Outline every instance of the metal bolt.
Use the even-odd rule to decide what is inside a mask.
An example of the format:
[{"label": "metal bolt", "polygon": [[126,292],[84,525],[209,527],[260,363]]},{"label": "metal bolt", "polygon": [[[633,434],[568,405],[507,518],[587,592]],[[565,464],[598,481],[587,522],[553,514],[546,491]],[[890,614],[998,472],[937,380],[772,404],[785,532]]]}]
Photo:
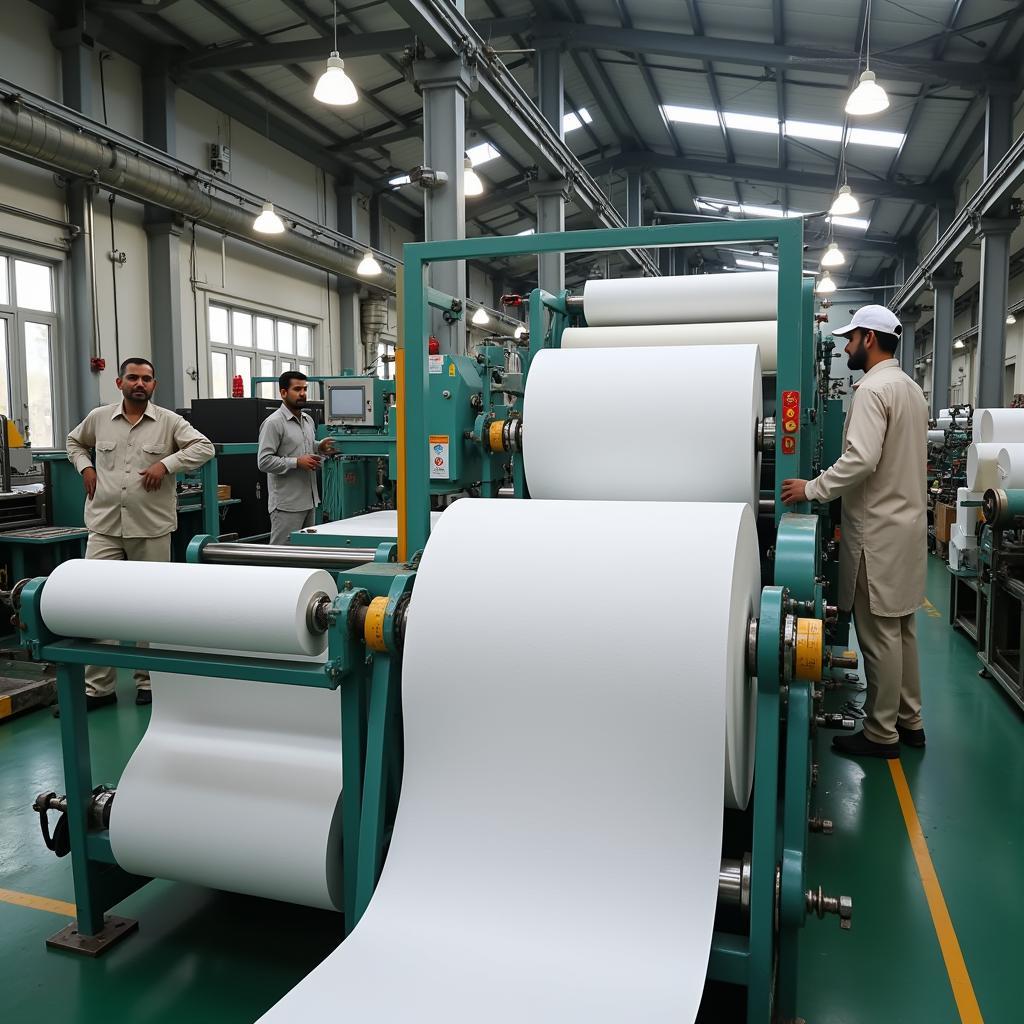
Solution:
[{"label": "metal bolt", "polygon": [[813,833],[819,833],[828,835],[833,833],[833,823],[831,819],[824,818],[816,816],[809,819],[808,824],[809,831]]}]

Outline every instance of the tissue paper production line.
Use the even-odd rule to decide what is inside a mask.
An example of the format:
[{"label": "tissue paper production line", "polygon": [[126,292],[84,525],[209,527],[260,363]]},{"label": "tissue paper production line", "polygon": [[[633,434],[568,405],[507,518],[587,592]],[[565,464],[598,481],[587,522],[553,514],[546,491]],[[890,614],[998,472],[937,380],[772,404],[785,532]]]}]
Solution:
[{"label": "tissue paper production line", "polygon": [[[713,838],[716,875],[707,946],[707,984],[740,993],[748,1022],[796,1018],[797,935],[808,916],[834,914],[849,928],[853,901],[824,894],[806,875],[807,832],[831,830],[814,805],[818,729],[854,727],[852,719],[822,712],[822,690],[857,663],[833,600],[837,559],[836,525],[828,508],[786,513],[778,496],[783,478],[810,476],[837,457],[843,411],[828,382],[833,345],[815,327],[811,284],[802,278],[802,226],[796,219],[593,231],[406,245],[396,397],[375,377],[342,378],[327,387],[325,427],[341,453],[324,468],[342,521],[298,533],[286,548],[225,543],[198,536],[166,585],[208,595],[177,623],[141,600],[112,625],[82,613],[71,562],[49,576],[19,582],[10,595],[26,649],[57,666],[66,793],[39,793],[35,805],[48,846],[72,855],[78,918],[50,943],[96,955],[134,926],[104,912],[153,877],[183,877],[206,884],[340,909],[347,934],[368,913],[364,936],[378,929],[409,857],[410,811],[424,796],[407,770],[424,762],[422,725],[402,717],[417,703],[403,691],[403,674],[425,675],[420,659],[402,667],[408,641],[437,670],[426,678],[459,678],[459,613],[446,608],[449,654],[423,653],[432,606],[416,602],[418,576],[436,593],[458,523],[479,540],[479,578],[463,572],[463,598],[491,615],[470,630],[478,642],[496,622],[494,655],[512,659],[508,644],[531,646],[524,603],[503,603],[503,588],[519,585],[539,596],[564,583],[569,607],[591,608],[586,566],[600,565],[610,600],[631,618],[644,615],[645,592],[619,591],[616,578],[626,575],[658,594],[662,564],[671,575],[697,565],[702,535],[720,538],[705,579],[722,577],[723,648],[712,651],[727,711],[722,832]],[[230,684],[291,705],[319,760],[297,829],[316,847],[318,886],[291,893],[287,850],[268,878],[256,845],[234,885],[221,882],[211,855],[194,873],[163,869],[145,837],[166,817],[187,823],[189,800],[206,809],[181,752],[196,743],[196,710],[161,694],[161,676],[189,680],[200,703]],[[440,355],[428,348],[430,309],[461,318],[462,301],[425,286],[425,267],[442,260],[743,241],[777,245],[779,273],[590,283],[582,294],[530,294],[528,344],[486,345],[473,356]],[[85,663],[147,668],[154,673],[154,721],[116,788],[94,784],[82,676]],[[288,807],[310,763],[278,749],[278,767],[260,791],[259,829],[275,809]],[[515,546],[514,527],[537,532],[531,551],[560,536],[546,560],[504,558]],[[656,510],[669,500],[698,534],[674,541]],[[145,796],[144,780],[173,761],[163,809]],[[555,646],[582,653],[587,643],[586,625],[569,619]],[[712,302],[734,327],[694,330],[711,321],[707,290],[726,286],[729,302]],[[457,494],[514,499],[457,505],[439,516],[430,499]],[[207,781],[226,805],[241,784],[210,751],[224,778]],[[649,614],[652,623],[683,615],[672,588]],[[347,940],[327,963],[373,954],[368,940]],[[572,517],[609,525],[585,551]],[[638,405],[641,423],[617,422],[615,396]],[[692,635],[681,656],[695,659],[714,630]],[[231,722],[215,740],[241,752],[242,738]],[[150,643],[148,650],[96,642],[98,636]],[[439,686],[436,697],[457,717],[458,700]],[[233,597],[220,622],[210,610],[226,593]],[[626,550],[636,572],[615,571]],[[677,430],[687,420],[701,424],[697,435]],[[256,709],[250,733],[266,732]],[[51,833],[48,812],[61,814]]]}]

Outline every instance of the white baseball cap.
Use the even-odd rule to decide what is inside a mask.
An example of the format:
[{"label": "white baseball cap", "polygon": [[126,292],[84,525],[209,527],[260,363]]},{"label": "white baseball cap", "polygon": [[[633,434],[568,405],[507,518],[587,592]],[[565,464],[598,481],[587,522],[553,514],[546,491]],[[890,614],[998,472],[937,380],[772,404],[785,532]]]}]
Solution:
[{"label": "white baseball cap", "polygon": [[896,315],[886,307],[881,305],[866,305],[856,311],[851,322],[846,326],[830,331],[835,336],[844,336],[848,335],[858,328],[900,336],[902,332],[902,326]]}]

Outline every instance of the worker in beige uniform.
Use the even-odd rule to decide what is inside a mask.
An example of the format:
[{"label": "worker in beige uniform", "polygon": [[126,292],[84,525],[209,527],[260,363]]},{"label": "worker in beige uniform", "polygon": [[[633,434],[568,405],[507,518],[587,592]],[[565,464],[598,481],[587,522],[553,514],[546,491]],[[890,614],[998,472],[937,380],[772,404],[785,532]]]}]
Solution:
[{"label": "worker in beige uniform", "polygon": [[846,350],[850,370],[866,372],[856,383],[845,426],[842,457],[812,481],[785,479],[781,493],[785,504],[843,498],[838,606],[851,612],[864,659],[867,687],[863,732],[833,737],[833,747],[842,754],[898,758],[901,745],[924,747],[915,611],[924,604],[926,560],[926,478],[928,410],[921,388],[902,371],[894,355],[902,328],[896,316],[884,306],[870,305],[857,310],[850,324],[831,333],[848,338]]},{"label": "worker in beige uniform", "polygon": [[[89,533],[85,558],[109,560],[170,561],[171,534],[177,525],[175,474],[198,469],[216,454],[213,444],[177,413],[153,405],[151,399],[156,387],[155,369],[150,361],[134,356],[122,362],[116,383],[123,396],[122,401],[93,410],[67,437],[68,458],[82,475],[86,492],[85,523]],[[86,666],[86,703],[89,710],[116,702],[116,670],[111,667]],[[149,704],[152,700],[148,673],[136,672],[137,704]]]}]

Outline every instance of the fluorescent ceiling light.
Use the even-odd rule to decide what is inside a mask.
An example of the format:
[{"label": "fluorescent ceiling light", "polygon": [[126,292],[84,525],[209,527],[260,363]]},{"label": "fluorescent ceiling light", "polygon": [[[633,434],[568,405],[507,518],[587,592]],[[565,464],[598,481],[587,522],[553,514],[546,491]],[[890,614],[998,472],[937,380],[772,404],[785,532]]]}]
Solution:
[{"label": "fluorescent ceiling light", "polygon": [[754,260],[736,257],[735,262],[737,266],[751,269],[767,271],[777,271],[779,266],[763,262],[759,260]]},{"label": "fluorescent ceiling light", "polygon": [[663,105],[662,109],[665,115],[669,120],[680,123],[718,127],[720,124],[719,117],[715,110],[682,106]]},{"label": "fluorescent ceiling light", "polygon": [[411,183],[411,178],[407,173],[388,180],[389,185],[394,186],[399,186]]},{"label": "fluorescent ceiling light", "polygon": [[785,124],[786,135],[798,138],[822,141],[841,142],[843,130],[841,125],[831,125],[822,123],[793,120],[787,120]]},{"label": "fluorescent ceiling light", "polygon": [[563,135],[580,128],[584,124],[590,124],[593,120],[586,107],[566,113],[563,118]]},{"label": "fluorescent ceiling light", "polygon": [[897,149],[901,146],[905,138],[905,134],[900,132],[860,128],[851,128],[849,138],[850,143],[870,145],[886,148]]},{"label": "fluorescent ceiling light", "polygon": [[771,117],[730,112],[724,112],[723,119],[729,129],[746,130],[769,134],[777,134],[779,129],[779,122],[777,118]]},{"label": "fluorescent ceiling light", "polygon": [[500,152],[489,142],[485,142],[468,149],[466,153],[474,167],[491,160],[500,156]]},{"label": "fluorescent ceiling light", "polygon": [[832,216],[826,219],[834,225],[847,227],[856,230],[866,231],[869,226],[869,221],[865,219],[837,216]]}]

